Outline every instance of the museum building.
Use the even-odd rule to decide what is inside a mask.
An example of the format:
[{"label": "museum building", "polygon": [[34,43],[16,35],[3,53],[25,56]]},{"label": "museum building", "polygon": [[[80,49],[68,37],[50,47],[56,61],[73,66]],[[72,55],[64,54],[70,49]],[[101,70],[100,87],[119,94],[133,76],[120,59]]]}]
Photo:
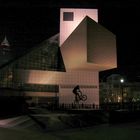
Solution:
[{"label": "museum building", "polygon": [[98,23],[98,9],[94,9],[60,8],[60,33],[57,34],[49,38],[31,49],[25,54],[17,59],[8,62],[1,66],[0,71],[0,90],[1,88],[0,96],[23,96],[32,97],[32,102],[37,103],[35,104],[53,102],[57,100],[59,104],[69,104],[74,103],[75,97],[72,91],[75,86],[79,85],[81,90],[83,94],[87,96],[87,100],[83,101],[82,100],[78,103],[85,104],[92,104],[99,105],[99,72],[117,67],[116,40],[116,36],[111,32],[107,29]]}]

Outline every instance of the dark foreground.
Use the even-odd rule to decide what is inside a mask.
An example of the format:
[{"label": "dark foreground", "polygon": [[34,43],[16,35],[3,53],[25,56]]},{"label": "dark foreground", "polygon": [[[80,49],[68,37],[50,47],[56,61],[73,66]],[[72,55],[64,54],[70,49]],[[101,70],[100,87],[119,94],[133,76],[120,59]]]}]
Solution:
[{"label": "dark foreground", "polygon": [[[104,110],[92,110],[88,109],[84,110],[84,109],[80,110],[72,109],[74,110],[56,111],[50,111],[45,108],[31,108],[27,111],[21,103],[18,110],[11,110],[16,108],[13,106],[6,106],[5,109],[1,110],[0,129],[0,140],[47,140],[45,139],[54,140],[92,140],[90,139],[99,140],[134,140],[138,140],[140,136],[140,110],[127,110],[123,109],[106,111]],[[13,116],[9,117],[13,112],[18,116]],[[12,113],[8,114],[9,112],[9,107]],[[23,112],[19,112],[22,108]],[[6,108],[8,111],[4,112]],[[13,102],[14,99],[10,100]],[[17,104],[20,105],[21,102]]]},{"label": "dark foreground", "polygon": [[3,140],[47,140],[45,139],[52,140],[92,140],[90,139],[99,140],[138,140],[140,136],[140,122],[139,122],[132,123],[128,123],[115,125],[104,124],[88,128],[76,129],[72,129],[60,131],[52,132],[44,132],[28,129],[4,128],[0,128],[0,139]]}]

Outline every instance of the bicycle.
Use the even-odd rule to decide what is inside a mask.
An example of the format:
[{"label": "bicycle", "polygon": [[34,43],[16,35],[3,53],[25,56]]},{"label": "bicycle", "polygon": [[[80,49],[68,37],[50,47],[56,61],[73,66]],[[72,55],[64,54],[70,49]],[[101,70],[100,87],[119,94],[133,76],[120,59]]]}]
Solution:
[{"label": "bicycle", "polygon": [[81,95],[78,96],[77,94],[75,97],[74,104],[78,104],[77,103],[79,104],[79,101],[86,101],[87,100],[87,96],[82,94],[81,92]]}]

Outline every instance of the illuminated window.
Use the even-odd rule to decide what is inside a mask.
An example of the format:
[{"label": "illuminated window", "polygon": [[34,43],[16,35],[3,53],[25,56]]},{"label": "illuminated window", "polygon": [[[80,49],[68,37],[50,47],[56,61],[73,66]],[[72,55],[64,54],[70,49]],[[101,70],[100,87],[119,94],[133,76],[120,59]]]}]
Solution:
[{"label": "illuminated window", "polygon": [[63,21],[73,21],[74,16],[73,12],[64,12],[63,15]]}]

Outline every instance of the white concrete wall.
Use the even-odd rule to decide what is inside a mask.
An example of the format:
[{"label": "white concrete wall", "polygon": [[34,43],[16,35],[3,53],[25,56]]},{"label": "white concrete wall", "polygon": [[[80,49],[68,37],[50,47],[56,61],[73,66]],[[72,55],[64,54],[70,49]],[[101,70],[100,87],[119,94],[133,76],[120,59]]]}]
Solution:
[{"label": "white concrete wall", "polygon": [[[35,70],[18,70],[17,73],[17,78],[16,80],[24,82],[22,83],[39,84],[55,84],[59,85],[59,94],[58,92],[59,98],[59,102],[62,103],[73,103],[75,95],[72,93],[73,88],[77,85],[80,85],[81,89],[81,90],[83,93],[83,94],[87,95],[87,100],[84,102],[82,103],[90,104],[94,104],[99,105],[99,87],[98,72],[81,71],[77,71],[59,72],[43,71]],[[52,94],[53,96],[55,95],[53,94]]]},{"label": "white concrete wall", "polygon": [[[96,9],[78,9],[74,8],[76,9],[72,8],[64,8],[60,9],[60,47],[64,42],[75,29],[85,17],[86,16],[88,16],[94,20],[94,21],[98,22],[98,10]],[[73,12],[74,14],[74,20],[72,21],[63,21],[63,13],[66,12]]]}]

